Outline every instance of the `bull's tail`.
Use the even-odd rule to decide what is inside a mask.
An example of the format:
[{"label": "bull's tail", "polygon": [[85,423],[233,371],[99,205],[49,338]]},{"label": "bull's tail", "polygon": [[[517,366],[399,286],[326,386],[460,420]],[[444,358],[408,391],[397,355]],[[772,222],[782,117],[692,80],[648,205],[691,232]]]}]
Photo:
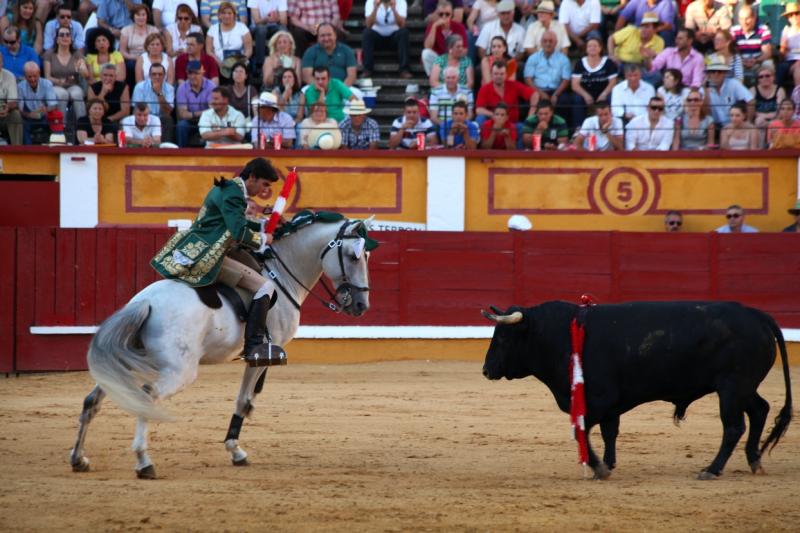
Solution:
[{"label": "bull's tail", "polygon": [[150,304],[146,301],[131,302],[103,322],[91,342],[87,356],[90,373],[100,387],[124,410],[136,416],[151,420],[167,420],[172,417],[156,404],[150,392],[159,372],[152,360],[147,357],[140,341],[139,332],[150,313]]},{"label": "bull's tail", "polygon": [[776,446],[780,439],[785,433],[792,418],[792,403],[790,379],[788,359],[784,338],[781,329],[771,316],[762,313],[766,318],[769,325],[776,339],[780,352],[784,377],[786,399],[784,405],[779,413],[774,420],[774,424],[769,433],[766,439],[761,446],[760,453],[763,454],[768,448],[770,452]]}]

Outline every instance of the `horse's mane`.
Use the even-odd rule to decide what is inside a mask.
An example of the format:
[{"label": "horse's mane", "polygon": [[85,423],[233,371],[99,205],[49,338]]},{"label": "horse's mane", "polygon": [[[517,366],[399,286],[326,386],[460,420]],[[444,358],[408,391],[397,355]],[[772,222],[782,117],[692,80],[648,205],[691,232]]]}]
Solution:
[{"label": "horse's mane", "polygon": [[291,220],[281,225],[274,233],[275,240],[279,240],[297,232],[303,228],[311,225],[317,222],[328,223],[332,223],[341,221],[345,219],[344,215],[336,212],[322,211],[302,210],[294,215]]}]

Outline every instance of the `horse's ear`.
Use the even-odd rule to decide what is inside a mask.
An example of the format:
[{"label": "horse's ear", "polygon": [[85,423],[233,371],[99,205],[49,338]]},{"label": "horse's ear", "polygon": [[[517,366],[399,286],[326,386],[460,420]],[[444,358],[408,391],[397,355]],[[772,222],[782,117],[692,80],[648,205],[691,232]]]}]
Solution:
[{"label": "horse's ear", "polygon": [[368,231],[371,227],[373,221],[376,215],[372,215],[366,219],[362,221],[362,223]]}]

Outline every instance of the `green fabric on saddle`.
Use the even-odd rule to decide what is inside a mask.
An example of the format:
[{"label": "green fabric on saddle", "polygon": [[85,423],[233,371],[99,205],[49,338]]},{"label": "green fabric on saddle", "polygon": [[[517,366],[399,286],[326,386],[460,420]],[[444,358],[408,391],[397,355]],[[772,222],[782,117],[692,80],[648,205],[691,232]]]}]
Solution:
[{"label": "green fabric on saddle", "polygon": [[[316,212],[309,210],[302,210],[296,214],[293,218],[276,229],[273,236],[276,241],[288,235],[297,231],[301,228],[316,222],[329,223],[339,222],[345,218],[342,214],[334,212],[320,211]],[[359,236],[365,239],[365,250],[371,251],[378,247],[379,243],[375,240],[369,237],[366,227],[362,224],[358,228],[356,232]]]}]

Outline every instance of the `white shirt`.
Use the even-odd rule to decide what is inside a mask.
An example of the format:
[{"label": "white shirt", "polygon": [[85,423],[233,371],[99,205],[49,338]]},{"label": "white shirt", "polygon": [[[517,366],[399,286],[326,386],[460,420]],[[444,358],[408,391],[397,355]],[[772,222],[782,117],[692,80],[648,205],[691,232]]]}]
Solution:
[{"label": "white shirt", "polygon": [[[381,1],[377,9],[375,23],[370,29],[383,36],[388,37],[400,29],[395,19],[394,13],[391,8]],[[406,0],[396,0],[396,9],[398,14],[403,18],[407,18],[407,4]],[[374,8],[374,0],[366,0],[365,9],[365,17],[370,15]]]},{"label": "white shirt", "polygon": [[229,104],[226,116],[220,117],[213,108],[209,108],[202,113],[198,123],[198,128],[201,135],[217,129],[234,127],[237,133],[243,137],[243,141],[234,141],[228,138],[218,139],[208,142],[222,143],[245,142],[244,137],[246,134],[247,125],[244,115]]},{"label": "white shirt", "polygon": [[[760,231],[754,227],[747,225],[743,223],[741,227],[741,233],[757,233]],[[716,229],[715,232],[720,233],[733,233],[727,224]]]},{"label": "white shirt", "polygon": [[565,48],[569,48],[571,44],[566,28],[558,20],[552,19],[549,28],[545,28],[543,24],[538,21],[527,27],[523,45],[525,49],[531,49],[535,52],[541,49],[541,39],[543,34],[547,31],[553,31],[557,37],[557,49],[562,50]]},{"label": "white shirt", "polygon": [[559,8],[558,19],[560,22],[571,29],[573,33],[578,34],[582,32],[591,24],[600,23],[601,19],[601,8],[599,0],[586,0],[581,6],[574,0],[564,0]]},{"label": "white shirt", "polygon": [[625,129],[625,147],[627,151],[636,150],[655,150],[666,151],[670,150],[673,139],[673,135],[674,123],[665,117],[661,116],[655,128],[651,128],[648,113],[645,113],[634,118],[628,123]]},{"label": "white shirt", "polygon": [[639,81],[639,86],[636,91],[630,90],[627,80],[618,84],[612,89],[611,102],[613,116],[622,118],[628,115],[633,116],[637,116],[646,112],[649,101],[655,94],[655,90],[652,85],[644,81]]},{"label": "white shirt", "polygon": [[161,122],[159,117],[149,113],[147,125],[142,129],[139,129],[135,124],[135,116],[131,115],[124,117],[120,122],[126,137],[130,141],[142,141],[147,137],[161,137]]},{"label": "white shirt", "polygon": [[161,24],[163,28],[175,21],[177,7],[181,4],[186,4],[191,8],[196,17],[198,15],[198,9],[197,0],[153,0],[152,5],[153,10],[158,9],[161,13]]},{"label": "white shirt", "polygon": [[221,31],[220,24],[215,24],[210,27],[207,35],[213,38],[214,55],[221,61],[225,60],[223,50],[243,50],[244,46],[244,41],[243,37],[250,33],[246,25],[237,21],[234,26],[230,31]]},{"label": "white shirt", "polygon": [[490,52],[491,39],[496,36],[501,36],[506,39],[508,46],[508,52],[513,58],[524,51],[525,29],[517,23],[513,23],[508,33],[504,31],[498,19],[483,26],[477,39],[476,46],[482,48],[488,53]]},{"label": "white shirt", "polygon": [[[602,133],[599,122],[599,118],[595,115],[584,120],[579,132],[584,138],[584,148],[588,150],[589,146],[589,136],[593,134],[596,136],[596,150],[600,151],[611,150],[613,146],[607,134]],[[624,135],[624,130],[622,120],[616,117],[612,117],[611,126],[608,131],[608,134],[620,137]]]},{"label": "white shirt", "polygon": [[247,8],[250,9],[257,8],[261,18],[263,18],[275,11],[282,12],[288,12],[287,0],[247,0]]}]

